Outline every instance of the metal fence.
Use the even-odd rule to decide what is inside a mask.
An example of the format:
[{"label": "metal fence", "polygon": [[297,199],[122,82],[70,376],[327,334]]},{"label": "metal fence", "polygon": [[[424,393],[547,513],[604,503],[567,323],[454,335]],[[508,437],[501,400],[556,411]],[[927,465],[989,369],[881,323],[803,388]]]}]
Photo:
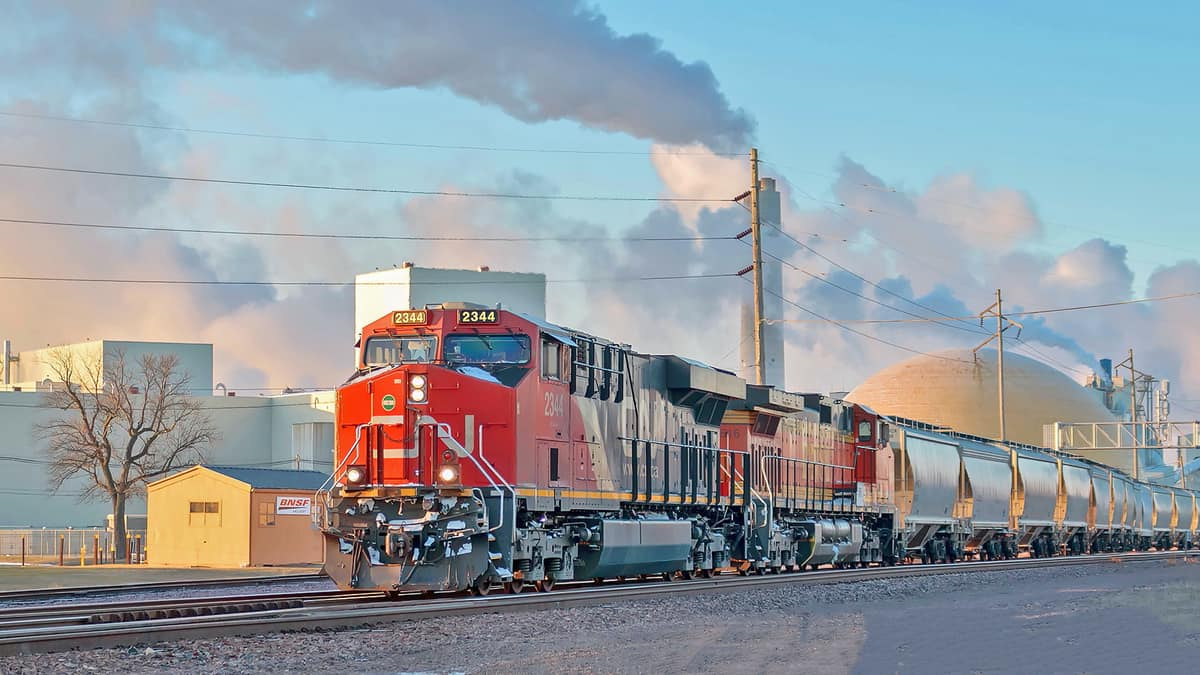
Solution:
[{"label": "metal fence", "polygon": [[126,557],[115,560],[116,546],[112,531],[102,528],[84,528],[80,529],[0,529],[0,562],[7,564],[25,564],[74,566],[119,563],[145,563],[145,530],[128,530],[127,535]]}]

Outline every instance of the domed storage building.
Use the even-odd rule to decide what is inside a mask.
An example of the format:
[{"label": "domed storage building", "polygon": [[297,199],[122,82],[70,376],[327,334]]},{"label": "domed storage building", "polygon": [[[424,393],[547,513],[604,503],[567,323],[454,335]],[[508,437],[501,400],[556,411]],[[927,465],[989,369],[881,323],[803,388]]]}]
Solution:
[{"label": "domed storage building", "polygon": [[[979,350],[977,357],[967,348],[914,357],[885,368],[866,380],[846,396],[847,400],[867,406],[880,413],[941,425],[963,433],[990,438],[999,437],[996,353],[994,349]],[[1052,367],[1006,350],[1004,361],[1005,370],[1006,434],[1009,441],[1043,446],[1043,425],[1059,422],[1108,422],[1116,419],[1110,411],[1086,389]],[[1092,452],[1089,458],[1129,470],[1132,466],[1130,453]]]}]

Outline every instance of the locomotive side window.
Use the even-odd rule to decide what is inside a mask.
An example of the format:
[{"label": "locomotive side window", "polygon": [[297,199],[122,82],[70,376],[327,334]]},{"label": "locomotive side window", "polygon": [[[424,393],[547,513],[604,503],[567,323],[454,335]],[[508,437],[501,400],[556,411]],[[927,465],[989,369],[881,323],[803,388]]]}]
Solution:
[{"label": "locomotive side window", "polygon": [[500,335],[474,334],[455,334],[446,337],[444,343],[444,360],[451,364],[524,364],[529,362],[531,357],[530,338],[525,335],[504,334]]},{"label": "locomotive side window", "polygon": [[366,367],[404,363],[420,363],[433,361],[436,356],[436,338],[432,336],[412,336],[378,336],[369,338],[363,351],[363,362]]},{"label": "locomotive side window", "polygon": [[864,420],[859,422],[858,429],[858,441],[870,441],[872,434],[872,425],[870,421]]},{"label": "locomotive side window", "polygon": [[549,481],[559,481],[559,450],[556,446],[549,448]]},{"label": "locomotive side window", "polygon": [[543,339],[541,345],[541,371],[542,377],[555,380],[562,380],[562,369],[559,343],[556,341]]}]

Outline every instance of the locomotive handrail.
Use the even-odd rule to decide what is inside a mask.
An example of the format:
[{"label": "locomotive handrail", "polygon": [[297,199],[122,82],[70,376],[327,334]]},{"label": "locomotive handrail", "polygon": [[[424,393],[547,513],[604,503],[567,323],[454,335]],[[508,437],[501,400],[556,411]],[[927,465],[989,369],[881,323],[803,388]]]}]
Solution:
[{"label": "locomotive handrail", "polygon": [[[484,424],[479,424],[477,438],[478,438],[479,458],[486,465],[511,493],[512,499],[512,510],[513,528],[511,540],[515,542],[516,536],[516,514],[517,498],[515,489],[491,463],[486,458],[484,444]],[[503,496],[501,493],[501,512],[503,517]],[[503,525],[503,519],[499,527]]]},{"label": "locomotive handrail", "polygon": [[794,458],[778,455],[763,455],[760,459],[760,463],[769,459],[787,462],[840,469],[851,470],[855,468],[853,465],[841,465],[821,462],[813,460],[809,460],[798,458]]},{"label": "locomotive handrail", "polygon": [[362,432],[370,423],[365,423],[356,426],[355,433],[355,440],[350,449],[346,454],[341,463],[335,466],[328,478],[322,484],[315,494],[318,495],[325,494],[325,501],[328,502],[328,495],[329,491],[332,487],[331,482],[341,469],[346,466],[349,461],[358,457],[358,451],[362,436]]},{"label": "locomotive handrail", "polygon": [[[454,441],[455,449],[459,454],[467,457],[490,484],[494,488],[500,493],[500,523],[488,529],[489,534],[504,526],[504,497],[502,489],[474,455],[454,439],[449,424],[437,422],[433,417],[425,415],[418,420],[418,426],[433,424],[436,429],[438,439],[444,442],[448,439]],[[513,493],[514,513],[514,534],[515,532],[515,491],[492,466],[488,464],[497,477]]]},{"label": "locomotive handrail", "polygon": [[[734,484],[739,478],[740,474],[734,465],[732,473],[729,467],[722,465],[720,467]],[[751,486],[747,484],[751,497],[761,502],[766,506],[767,504],[760,494]],[[763,525],[756,525],[756,527],[765,527],[768,521],[765,518]],[[748,480],[744,477],[740,477],[745,485]],[[739,454],[749,454],[748,452],[732,451],[730,452],[739,452]]]},{"label": "locomotive handrail", "polygon": [[[638,437],[616,436],[617,440],[624,442],[643,443],[650,445],[661,445],[668,449],[673,448],[708,451],[716,453],[717,459],[716,463],[726,475],[733,479],[728,470],[719,460],[721,453],[725,453],[729,456],[746,456],[752,454],[747,451],[711,446],[691,444],[679,442],[655,441]],[[632,500],[637,501],[637,466],[633,470],[634,490]],[[717,489],[716,499],[719,504],[722,497]],[[736,502],[736,498],[731,492],[730,503]],[[711,503],[712,496],[707,497]],[[648,475],[647,481],[651,480]]]}]

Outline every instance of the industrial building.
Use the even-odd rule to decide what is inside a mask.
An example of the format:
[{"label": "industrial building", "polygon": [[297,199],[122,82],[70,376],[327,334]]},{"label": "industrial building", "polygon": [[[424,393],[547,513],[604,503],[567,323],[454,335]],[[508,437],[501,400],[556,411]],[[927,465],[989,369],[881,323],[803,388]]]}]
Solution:
[{"label": "industrial building", "polygon": [[320,507],[313,494],[328,480],[329,472],[282,470],[220,466],[196,466],[149,484],[147,488],[147,510],[148,522],[146,550],[148,562],[155,565],[232,567],[319,564],[324,556],[321,534],[313,525],[313,512]]}]

